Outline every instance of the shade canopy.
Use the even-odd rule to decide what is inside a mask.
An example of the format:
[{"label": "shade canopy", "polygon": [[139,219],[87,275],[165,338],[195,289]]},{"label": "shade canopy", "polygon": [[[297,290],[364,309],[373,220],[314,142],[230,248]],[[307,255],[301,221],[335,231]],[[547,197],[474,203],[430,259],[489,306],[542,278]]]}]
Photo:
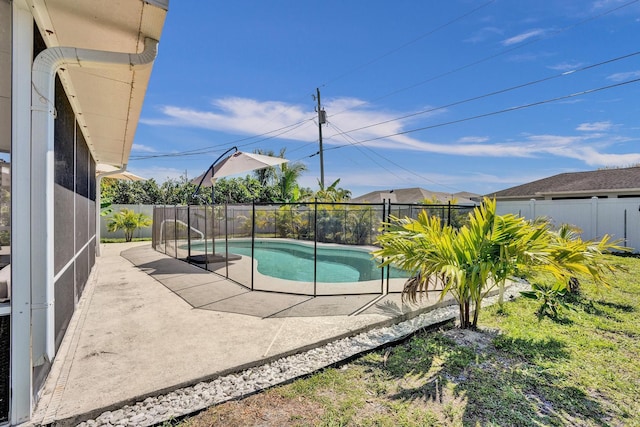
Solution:
[{"label": "shade canopy", "polygon": [[201,183],[201,186],[212,186],[216,179],[241,173],[265,168],[278,165],[289,161],[283,158],[238,151],[215,164],[212,170],[210,167],[206,172],[193,179],[191,182],[197,185]]},{"label": "shade canopy", "polygon": [[135,181],[142,181],[147,179],[127,171],[112,173],[110,172],[116,172],[119,168],[110,165],[102,164],[96,164],[96,175],[107,174],[103,176],[106,178]]}]

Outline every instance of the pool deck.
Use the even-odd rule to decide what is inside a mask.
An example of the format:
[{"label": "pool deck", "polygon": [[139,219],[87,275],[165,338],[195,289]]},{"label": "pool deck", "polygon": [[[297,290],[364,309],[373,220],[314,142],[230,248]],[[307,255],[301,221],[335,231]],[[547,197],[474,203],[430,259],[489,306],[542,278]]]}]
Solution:
[{"label": "pool deck", "polygon": [[73,425],[102,413],[183,387],[255,366],[374,328],[399,322],[452,301],[437,302],[436,294],[419,305],[403,305],[399,294],[377,295],[322,296],[316,297],[249,290],[217,275],[154,251],[148,242],[103,245],[94,268],[43,389],[32,421],[34,425]]}]

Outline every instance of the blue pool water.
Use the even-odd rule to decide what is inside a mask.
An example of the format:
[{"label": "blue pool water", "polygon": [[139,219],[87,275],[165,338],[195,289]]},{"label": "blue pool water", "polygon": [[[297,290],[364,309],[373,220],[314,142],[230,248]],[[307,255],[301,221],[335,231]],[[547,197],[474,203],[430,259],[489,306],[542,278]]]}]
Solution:
[{"label": "blue pool water", "polygon": [[[282,242],[269,240],[263,241],[256,240],[255,244],[254,257],[257,263],[257,268],[260,273],[268,276],[295,281],[308,282],[314,282],[314,246],[287,241]],[[317,282],[335,283],[352,282],[375,280],[381,280],[383,272],[372,258],[369,252],[347,247],[333,247],[317,246]],[[251,241],[229,241],[228,252],[250,257],[252,253]],[[390,277],[408,277],[407,272],[391,267]],[[224,252],[224,242],[216,242],[216,252]],[[191,245],[195,249],[204,251],[204,243],[199,246]]]}]

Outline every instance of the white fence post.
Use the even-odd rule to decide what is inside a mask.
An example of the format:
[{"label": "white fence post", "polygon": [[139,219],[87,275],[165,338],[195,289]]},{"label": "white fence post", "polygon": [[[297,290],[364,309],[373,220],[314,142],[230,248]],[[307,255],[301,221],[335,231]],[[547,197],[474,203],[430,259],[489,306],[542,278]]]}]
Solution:
[{"label": "white fence post", "polygon": [[534,199],[530,199],[529,204],[530,219],[535,219],[536,217],[536,200]]},{"label": "white fence post", "polygon": [[593,238],[598,238],[598,197],[594,196],[591,199],[591,229]]}]

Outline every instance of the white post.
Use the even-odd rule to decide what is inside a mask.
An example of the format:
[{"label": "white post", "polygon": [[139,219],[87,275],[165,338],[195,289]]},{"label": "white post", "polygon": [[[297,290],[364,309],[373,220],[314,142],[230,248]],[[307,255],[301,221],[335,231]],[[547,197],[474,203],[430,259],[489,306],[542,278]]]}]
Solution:
[{"label": "white post", "polygon": [[10,421],[13,426],[29,420],[32,406],[31,310],[31,266],[30,251],[32,239],[29,213],[31,209],[30,193],[31,189],[31,149],[30,145],[31,113],[31,67],[33,55],[33,17],[27,4],[22,0],[15,0],[12,4],[12,33],[13,39],[12,54],[12,127],[11,160],[12,165],[11,196],[12,273],[11,316],[11,374]]},{"label": "white post", "polygon": [[598,197],[594,196],[591,199],[591,229],[592,235],[587,238],[591,239],[598,239]]},{"label": "white post", "polygon": [[535,219],[536,217],[536,200],[534,199],[530,199],[529,206],[530,214],[530,218],[528,219]]}]

